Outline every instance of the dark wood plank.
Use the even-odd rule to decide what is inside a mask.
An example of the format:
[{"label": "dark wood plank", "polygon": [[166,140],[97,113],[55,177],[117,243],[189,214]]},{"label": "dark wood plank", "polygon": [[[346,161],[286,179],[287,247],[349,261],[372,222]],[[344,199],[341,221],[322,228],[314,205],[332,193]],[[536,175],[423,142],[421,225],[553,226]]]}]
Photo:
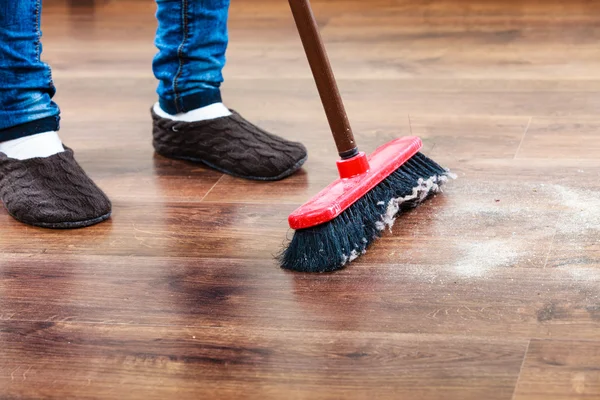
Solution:
[{"label": "dark wood plank", "polygon": [[[112,219],[104,223],[84,230],[58,231],[27,227],[13,220],[4,210],[0,210],[0,245],[3,252],[62,254],[81,254],[130,256],[207,257],[253,259],[269,259],[282,248],[288,230],[286,217],[294,207],[290,205],[279,205],[267,208],[261,205],[251,204],[242,205],[154,201],[145,203],[128,198],[118,199],[114,201]],[[9,232],[21,232],[16,235]],[[22,240],[25,234],[28,240]]]},{"label": "dark wood plank", "polygon": [[[389,125],[388,120],[400,128],[406,125],[406,115],[516,116],[521,117],[539,116],[566,117],[593,116],[600,105],[595,90],[573,86],[561,91],[553,90],[553,84],[520,84],[507,85],[501,81],[491,81],[488,87],[480,87],[477,80],[464,80],[442,85],[436,80],[414,82],[408,85],[404,79],[340,79],[339,83],[351,121],[366,121],[362,126],[357,126],[357,132],[367,129],[372,132],[378,130],[377,124]],[[60,92],[58,98],[65,112],[65,119],[74,118],[79,122],[97,121],[109,113],[117,120],[149,124],[148,115],[150,108],[155,101],[155,80],[149,75],[145,77],[102,77],[79,76],[75,75],[56,77]],[[310,78],[291,79],[281,78],[241,79],[231,78],[223,86],[224,97],[229,106],[253,118],[270,118],[301,127],[303,134],[310,134],[313,126],[327,128],[326,122],[314,83]],[[592,83],[592,87],[599,88],[600,83]],[[77,112],[83,108],[86,112]]]},{"label": "dark wood plank", "polygon": [[[527,344],[522,341],[496,340],[456,337],[449,347],[444,337],[340,332],[197,328],[184,328],[39,322],[0,321],[0,396],[4,397],[105,399],[125,396],[134,399],[161,399],[168,398],[189,399],[206,398],[235,399],[239,398],[258,399],[304,398],[327,399],[347,398],[360,399],[372,398],[391,399],[403,398],[438,399],[442,391],[446,399],[510,399]],[[314,389],[327,386],[328,390],[318,393]]]},{"label": "dark wood plank", "polygon": [[[396,79],[429,76],[443,79],[465,77],[480,79],[492,77],[501,80],[520,78],[536,80],[547,76],[558,81],[571,76],[580,79],[599,78],[595,44],[600,34],[597,28],[597,6],[594,2],[575,1],[564,4],[556,0],[542,3],[535,0],[506,2],[500,6],[498,2],[468,1],[421,2],[399,1],[392,4],[388,1],[378,0],[369,2],[369,8],[357,1],[315,1],[314,6],[337,73],[343,78],[353,79],[360,76],[375,79],[384,77]],[[284,1],[257,1],[232,3],[230,62],[227,68],[228,77],[262,77],[268,79],[274,75],[289,77],[310,77],[288,7]],[[128,2],[127,6],[131,13],[119,13],[122,9],[113,2],[112,6],[96,8],[96,18],[92,27],[68,18],[60,7],[46,7],[51,18],[45,24],[45,29],[60,46],[60,50],[48,50],[60,68],[73,69],[64,57],[77,51],[68,44],[77,43],[81,36],[92,32],[98,42],[112,38],[120,38],[125,31],[129,39],[106,47],[76,49],[86,56],[74,60],[75,64],[89,71],[102,71],[101,66],[89,60],[99,60],[116,66],[120,61],[136,66],[125,73],[139,73],[147,68],[153,49],[151,41],[156,24],[153,18],[154,8],[152,2]],[[80,37],[71,35],[76,28]],[[118,23],[127,19],[128,25]]]},{"label": "dark wood plank", "polygon": [[[143,325],[214,327],[289,329],[301,331],[337,331],[467,335],[492,338],[500,336],[514,339],[534,337],[576,338],[595,339],[599,328],[597,293],[600,288],[597,280],[583,280],[568,269],[521,267],[497,260],[494,266],[471,255],[472,265],[448,263],[437,243],[420,253],[434,252],[439,264],[417,260],[413,263],[381,264],[365,261],[332,275],[308,275],[285,273],[268,260],[195,259],[188,257],[122,257],[39,254],[5,254],[1,263],[0,283],[4,293],[0,301],[0,320],[59,321]],[[497,249],[483,248],[495,258]]]}]

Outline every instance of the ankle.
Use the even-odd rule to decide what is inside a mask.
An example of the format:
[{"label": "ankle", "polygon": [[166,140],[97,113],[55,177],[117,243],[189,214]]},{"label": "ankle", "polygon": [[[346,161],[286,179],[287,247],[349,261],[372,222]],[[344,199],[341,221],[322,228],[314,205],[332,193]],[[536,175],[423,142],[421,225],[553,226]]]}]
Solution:
[{"label": "ankle", "polygon": [[159,103],[156,103],[153,108],[154,111],[158,116],[176,121],[189,122],[193,122],[213,119],[230,116],[231,114],[230,110],[222,103],[218,102],[210,105],[185,112],[173,115],[166,112],[160,107]]},{"label": "ankle", "polygon": [[0,152],[6,154],[8,157],[20,160],[24,160],[32,158],[44,157],[48,157],[64,151],[64,148],[60,139],[56,131],[50,131],[3,142],[0,143]]}]

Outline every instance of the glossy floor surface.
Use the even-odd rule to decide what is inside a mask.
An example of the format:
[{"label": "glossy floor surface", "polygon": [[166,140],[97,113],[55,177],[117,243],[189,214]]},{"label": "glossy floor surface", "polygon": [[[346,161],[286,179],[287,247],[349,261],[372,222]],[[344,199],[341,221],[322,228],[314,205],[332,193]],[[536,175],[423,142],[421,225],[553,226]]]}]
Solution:
[{"label": "glossy floor surface", "polygon": [[335,151],[286,0],[233,0],[230,23],[231,37],[224,93],[227,104],[264,128],[305,143],[311,156],[301,173],[275,184],[242,181],[186,162],[168,160],[152,153],[149,110],[156,98],[152,68],[155,5],[152,1],[46,1],[43,20],[45,60],[53,66],[63,118],[61,136],[87,171],[115,202],[112,220],[85,230],[53,231],[23,226],[0,209],[0,399],[375,399],[538,400],[600,399],[600,1],[374,0],[313,1],[358,141],[366,152],[400,135],[421,135],[425,153],[459,174],[444,194],[405,216],[366,255],[336,274],[306,275],[281,271],[273,258],[290,234],[286,216],[335,177]]}]

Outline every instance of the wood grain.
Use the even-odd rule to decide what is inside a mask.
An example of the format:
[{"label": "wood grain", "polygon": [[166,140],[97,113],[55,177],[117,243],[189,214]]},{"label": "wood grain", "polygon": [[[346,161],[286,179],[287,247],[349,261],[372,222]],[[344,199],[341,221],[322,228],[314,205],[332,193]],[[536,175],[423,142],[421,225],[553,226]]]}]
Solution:
[{"label": "wood grain", "polygon": [[[2,264],[2,297],[0,301],[0,320],[14,320],[200,327],[270,328],[276,330],[378,332],[415,334],[462,335],[484,338],[510,338],[516,340],[533,337],[570,339],[576,331],[578,338],[594,340],[600,327],[597,279],[583,279],[571,269],[512,265],[487,265],[480,269],[469,269],[462,253],[457,261],[444,259],[444,253],[436,250],[430,258],[424,245],[411,246],[397,263],[375,263],[369,260],[359,262],[353,267],[329,276],[282,273],[272,260],[201,259],[192,257],[123,257],[100,255],[4,254]],[[410,253],[413,262],[403,261]]]},{"label": "wood grain", "polygon": [[[518,341],[456,338],[451,348],[440,337],[373,333],[366,335],[361,333],[213,328],[178,328],[170,327],[40,322],[0,321],[0,341],[4,345],[0,350],[0,396],[17,391],[28,398],[45,397],[111,398],[122,393],[120,387],[128,388],[128,399],[157,399],[172,398],[187,399],[208,398],[231,399],[243,397],[250,399],[308,398],[327,399],[348,398],[403,398],[407,396],[424,399],[438,399],[441,391],[446,396],[477,400],[483,397],[494,399],[510,399],[525,349],[526,342]],[[328,386],[327,392],[315,393],[314,388]],[[369,371],[369,374],[356,374],[357,370]],[[51,388],[45,385],[50,379],[54,383]]]},{"label": "wood grain", "polygon": [[39,399],[241,399],[578,399],[599,397],[597,364],[600,305],[600,168],[600,96],[600,3],[591,1],[373,0],[313,0],[313,4],[359,146],[367,152],[396,137],[411,134],[423,137],[424,152],[459,175],[443,193],[405,216],[351,266],[334,274],[306,275],[282,271],[274,258],[291,234],[286,222],[288,214],[336,177],[335,149],[287,2],[276,0],[232,1],[229,45],[223,90],[226,103],[263,128],[307,145],[310,159],[298,174],[275,183],[249,182],[226,176],[201,165],[166,159],[152,152],[149,111],[156,98],[151,62],[154,55],[155,3],[150,0],[44,1],[44,60],[52,65],[62,116],[61,136],[88,173],[113,199],[114,213],[111,221],[80,231],[51,231],[21,225],[0,208],[0,398]]}]

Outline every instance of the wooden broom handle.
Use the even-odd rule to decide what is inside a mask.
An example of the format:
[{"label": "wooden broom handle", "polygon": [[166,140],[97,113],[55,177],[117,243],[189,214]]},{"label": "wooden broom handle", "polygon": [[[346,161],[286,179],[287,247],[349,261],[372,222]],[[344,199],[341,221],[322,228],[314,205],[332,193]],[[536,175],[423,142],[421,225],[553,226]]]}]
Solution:
[{"label": "wooden broom handle", "polygon": [[359,153],[348,118],[336,82],[309,0],[289,0],[290,6],[303,44],[319,93],[340,156],[344,159],[350,158]]}]

